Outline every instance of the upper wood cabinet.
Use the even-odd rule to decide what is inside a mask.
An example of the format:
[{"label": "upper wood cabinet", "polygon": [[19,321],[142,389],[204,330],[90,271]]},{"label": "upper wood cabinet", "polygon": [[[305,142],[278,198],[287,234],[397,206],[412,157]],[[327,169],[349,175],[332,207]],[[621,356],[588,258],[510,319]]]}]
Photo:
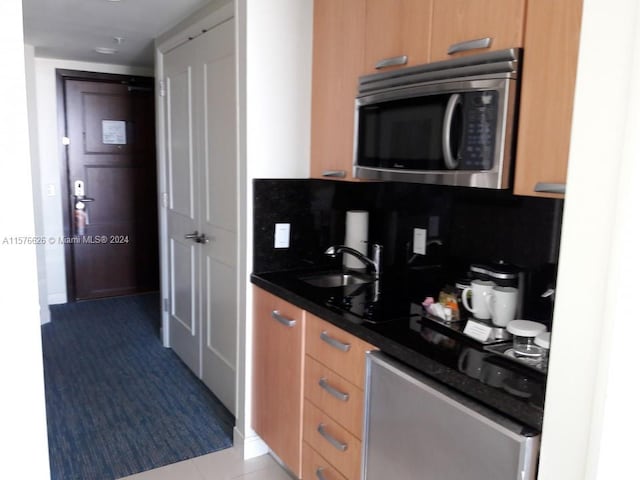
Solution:
[{"label": "upper wood cabinet", "polygon": [[365,62],[364,73],[373,73],[407,66],[423,64],[430,61],[431,24],[433,5],[432,0],[366,0]]},{"label": "upper wood cabinet", "polygon": [[[525,0],[434,0],[433,21],[431,30],[432,38],[431,61],[438,61],[465,55],[522,46],[525,15]],[[484,39],[490,39],[490,46],[486,47],[481,45],[464,43]],[[458,52],[450,53],[451,49],[458,44]],[[528,3],[538,3],[538,0],[533,0]],[[566,3],[563,1],[551,3]]]},{"label": "upper wood cabinet", "polygon": [[253,384],[252,401],[252,427],[294,474],[300,477],[302,466],[302,421],[304,353],[303,349],[304,331],[304,311],[258,288],[254,288],[253,369],[252,380]]},{"label": "upper wood cabinet", "polygon": [[352,173],[354,126],[354,103],[357,92],[358,76],[363,72],[364,48],[365,0],[314,0],[313,64],[312,75],[312,124],[311,147],[311,176],[316,178],[351,179]]},{"label": "upper wood cabinet", "polygon": [[527,26],[525,38],[516,162],[514,194],[550,197],[562,196],[549,192],[564,188],[569,150],[582,9],[582,0],[537,0],[527,2]]}]

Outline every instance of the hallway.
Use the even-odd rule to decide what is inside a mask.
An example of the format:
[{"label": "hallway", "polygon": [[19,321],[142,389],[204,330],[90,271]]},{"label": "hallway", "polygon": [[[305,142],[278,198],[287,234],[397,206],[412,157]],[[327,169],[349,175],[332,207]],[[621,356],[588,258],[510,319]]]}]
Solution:
[{"label": "hallway", "polygon": [[163,347],[158,336],[160,321],[159,295],[155,293],[51,306],[52,322],[42,326],[42,333],[51,476],[52,480],[97,479],[108,480],[148,470],[206,454],[232,446],[233,416],[190,371],[171,350]]}]

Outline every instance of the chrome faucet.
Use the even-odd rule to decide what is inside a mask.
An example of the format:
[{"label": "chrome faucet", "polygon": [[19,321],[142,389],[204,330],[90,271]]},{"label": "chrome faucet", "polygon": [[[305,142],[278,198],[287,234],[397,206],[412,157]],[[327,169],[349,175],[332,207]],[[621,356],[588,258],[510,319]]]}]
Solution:
[{"label": "chrome faucet", "polygon": [[373,268],[375,279],[378,279],[382,270],[382,245],[376,244],[372,244],[372,259],[366,256],[357,250],[343,245],[330,246],[324,253],[329,256],[336,257],[338,253],[349,254]]}]

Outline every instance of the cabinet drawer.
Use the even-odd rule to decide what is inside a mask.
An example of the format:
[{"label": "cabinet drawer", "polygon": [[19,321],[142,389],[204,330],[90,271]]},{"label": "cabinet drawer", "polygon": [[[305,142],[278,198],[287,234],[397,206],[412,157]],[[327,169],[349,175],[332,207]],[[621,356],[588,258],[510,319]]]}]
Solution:
[{"label": "cabinet drawer", "polygon": [[316,407],[310,401],[305,401],[304,408],[304,422],[303,437],[306,442],[343,475],[348,479],[358,479],[360,474],[361,442],[355,437],[331,418]]},{"label": "cabinet drawer", "polygon": [[363,391],[311,357],[307,356],[305,367],[306,368],[304,392],[306,398],[323,411],[328,413],[336,421],[356,437],[361,439],[362,431],[363,399]]},{"label": "cabinet drawer", "polygon": [[303,463],[302,478],[305,480],[346,480],[346,478],[333,467],[319,454],[305,442],[303,444]]},{"label": "cabinet drawer", "polygon": [[376,348],[369,344],[321,319],[307,312],[306,338],[306,353],[334,371],[361,389],[364,388],[365,353]]}]

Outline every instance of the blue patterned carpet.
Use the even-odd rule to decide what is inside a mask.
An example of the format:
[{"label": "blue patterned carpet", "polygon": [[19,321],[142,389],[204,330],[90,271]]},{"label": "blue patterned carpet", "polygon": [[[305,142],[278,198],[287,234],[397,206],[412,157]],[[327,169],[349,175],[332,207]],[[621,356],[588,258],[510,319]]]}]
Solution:
[{"label": "blue patterned carpet", "polygon": [[110,480],[230,447],[232,443],[233,416],[190,371],[171,350],[162,346],[158,335],[160,315],[158,294],[149,294],[51,306],[52,322],[42,327],[48,431],[52,480]]}]

